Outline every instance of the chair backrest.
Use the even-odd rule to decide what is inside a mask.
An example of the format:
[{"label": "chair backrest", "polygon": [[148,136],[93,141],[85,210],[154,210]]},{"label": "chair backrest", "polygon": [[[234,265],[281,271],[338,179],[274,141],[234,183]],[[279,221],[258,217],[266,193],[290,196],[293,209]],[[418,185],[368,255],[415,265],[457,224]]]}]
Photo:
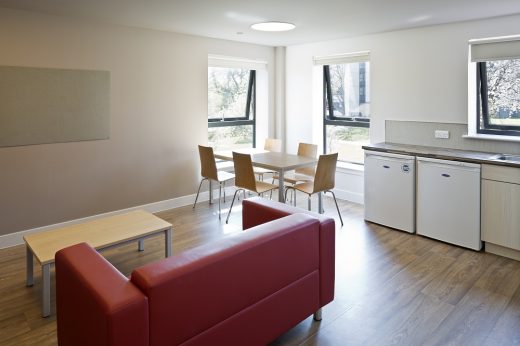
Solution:
[{"label": "chair backrest", "polygon": [[264,150],[275,152],[281,152],[282,150],[282,141],[279,139],[266,138],[264,146]]},{"label": "chair backrest", "polygon": [[[316,158],[318,150],[318,146],[314,144],[303,143],[299,143],[297,154],[301,156],[309,157],[312,158]],[[295,172],[306,175],[310,176],[314,176],[315,174],[315,166],[310,166],[312,167],[306,167],[295,169]]]},{"label": "chair backrest", "polygon": [[201,176],[205,178],[214,180],[218,180],[218,177],[216,164],[213,149],[214,148],[210,147],[199,145],[199,153],[201,164]]},{"label": "chair backrest", "polygon": [[313,193],[329,190],[333,189],[335,185],[335,177],[338,153],[334,153],[332,154],[320,155],[317,166],[315,175]]},{"label": "chair backrest", "polygon": [[252,191],[256,191],[256,181],[253,169],[251,158],[250,154],[244,154],[233,152],[233,158],[235,174],[235,186],[239,188],[243,188]]}]

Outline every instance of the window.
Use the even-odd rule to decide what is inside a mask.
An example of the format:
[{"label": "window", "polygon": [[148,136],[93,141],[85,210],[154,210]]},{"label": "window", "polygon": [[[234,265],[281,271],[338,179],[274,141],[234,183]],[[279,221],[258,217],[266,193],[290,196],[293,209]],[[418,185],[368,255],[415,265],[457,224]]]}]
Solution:
[{"label": "window", "polygon": [[229,67],[210,67],[208,69],[208,143],[216,150],[229,150],[247,147],[253,147],[255,142],[256,126],[255,120],[256,106],[256,71],[252,69]]},{"label": "window", "polygon": [[520,35],[503,37],[470,40],[469,45],[470,62],[469,67],[468,82],[469,88],[468,92],[469,98],[468,111],[468,136],[476,135],[496,139],[498,135],[505,139],[520,140]]},{"label": "window", "polygon": [[477,133],[493,134],[513,136],[520,136],[520,59],[508,59],[504,60],[485,61],[477,63]]},{"label": "window", "polygon": [[353,62],[323,65],[323,104],[324,126],[323,132],[325,153],[338,152],[338,160],[348,162],[362,164],[364,160],[362,145],[369,143],[370,110],[370,80],[369,76],[370,66],[368,61]]}]

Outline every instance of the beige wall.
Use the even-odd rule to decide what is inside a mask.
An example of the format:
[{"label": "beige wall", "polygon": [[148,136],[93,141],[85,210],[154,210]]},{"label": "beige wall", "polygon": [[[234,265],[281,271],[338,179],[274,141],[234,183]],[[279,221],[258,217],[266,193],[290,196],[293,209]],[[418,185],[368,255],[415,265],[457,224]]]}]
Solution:
[{"label": "beige wall", "polygon": [[197,144],[207,142],[207,54],[216,54],[266,60],[269,65],[269,116],[271,120],[274,112],[273,94],[274,48],[164,32],[75,21],[70,19],[10,10],[0,9],[0,65],[106,70],[111,71],[111,112],[109,140],[27,146],[0,149],[0,235],[195,193],[199,178]]}]

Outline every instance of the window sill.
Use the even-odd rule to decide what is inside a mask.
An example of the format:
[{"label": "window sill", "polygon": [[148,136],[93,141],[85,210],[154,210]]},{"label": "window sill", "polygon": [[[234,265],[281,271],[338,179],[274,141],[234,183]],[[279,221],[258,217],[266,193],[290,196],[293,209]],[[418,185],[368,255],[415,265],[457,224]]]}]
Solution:
[{"label": "window sill", "polygon": [[490,140],[497,141],[516,142],[520,142],[520,135],[519,137],[515,136],[493,135],[485,134],[470,134],[466,135],[461,136],[464,138],[473,139]]},{"label": "window sill", "polygon": [[347,173],[362,175],[364,171],[364,165],[360,164],[356,164],[338,161],[337,164],[337,171]]}]

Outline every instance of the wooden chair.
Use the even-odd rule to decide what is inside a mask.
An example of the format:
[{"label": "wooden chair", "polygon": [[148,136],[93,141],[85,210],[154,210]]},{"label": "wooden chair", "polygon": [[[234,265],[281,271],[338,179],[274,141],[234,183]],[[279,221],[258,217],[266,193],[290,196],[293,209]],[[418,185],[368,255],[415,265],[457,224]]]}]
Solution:
[{"label": "wooden chair", "polygon": [[250,154],[244,154],[233,152],[233,160],[235,172],[235,185],[237,189],[234,194],[232,202],[227,216],[226,223],[228,222],[236,196],[240,191],[244,191],[244,199],[246,190],[256,193],[260,195],[278,188],[278,186],[273,184],[263,182],[255,179],[251,158]]},{"label": "wooden chair", "polygon": [[[279,139],[266,138],[264,145],[264,150],[270,151],[273,152],[281,152],[282,150],[282,141]],[[254,167],[254,173],[258,176],[258,180],[263,181],[264,179],[264,174],[275,174],[276,172],[266,169],[258,167]]]},{"label": "wooden chair", "polygon": [[[224,203],[225,201],[225,184],[226,182],[235,178],[234,174],[223,171],[218,171],[216,165],[213,149],[212,147],[198,145],[201,165],[201,175],[203,178],[200,182],[193,208],[195,208],[199,195],[202,184],[205,180],[211,181],[210,180],[218,182],[219,186],[219,220],[221,217],[221,204],[222,190],[224,187]],[[212,202],[210,197],[209,204],[213,203]],[[211,189],[211,183],[210,186]]]},{"label": "wooden chair", "polygon": [[308,195],[308,210],[311,211],[311,195],[322,192],[329,192],[332,194],[342,226],[344,225],[334,192],[332,190],[335,185],[335,177],[338,153],[334,153],[332,154],[320,155],[317,166],[314,181],[310,182],[297,183],[293,186],[287,186],[285,193],[285,198],[287,198],[287,192],[291,189],[302,192]]}]

